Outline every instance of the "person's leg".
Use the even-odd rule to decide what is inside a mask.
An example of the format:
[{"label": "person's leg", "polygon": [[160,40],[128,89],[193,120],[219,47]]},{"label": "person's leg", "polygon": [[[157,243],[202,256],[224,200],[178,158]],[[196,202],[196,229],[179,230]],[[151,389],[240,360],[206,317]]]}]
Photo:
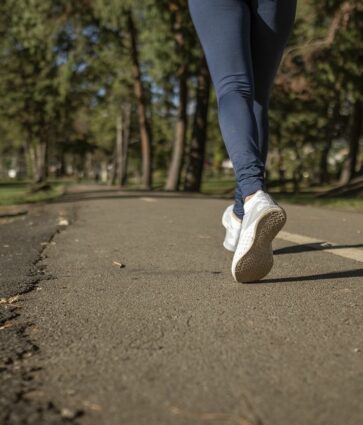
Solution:
[{"label": "person's leg", "polygon": [[257,124],[258,138],[259,146],[264,163],[266,162],[268,147],[268,131],[269,127],[268,118],[268,110],[271,91],[273,84],[281,59],[295,20],[297,0],[250,0],[251,8],[251,49],[255,87],[255,92],[253,108]]},{"label": "person's leg", "polygon": [[[250,0],[251,10],[251,47],[255,86],[254,111],[257,124],[259,147],[262,159],[265,163],[267,157],[268,139],[268,111],[270,92],[288,37],[294,22],[296,6],[296,0]],[[243,221],[240,235],[232,262],[232,274],[237,282],[249,282],[259,280],[268,274],[273,265],[273,258],[272,241],[286,223],[286,212],[265,191],[260,191],[244,202],[245,219]]]},{"label": "person's leg", "polygon": [[[264,165],[266,162],[268,150],[268,137],[269,129],[268,114],[269,102],[274,79],[278,70],[282,55],[295,21],[296,9],[297,0],[250,0],[251,10],[251,50],[254,79],[254,96],[253,109],[257,125],[258,143]],[[238,210],[243,210],[243,205],[242,194],[239,186],[236,182],[235,193],[235,201],[238,206]]]},{"label": "person's leg", "polygon": [[188,3],[191,16],[205,54],[211,76],[217,96],[219,123],[226,148],[233,165],[239,191],[239,195],[234,207],[234,212],[240,219],[243,215],[243,198],[263,188],[264,182],[264,164],[260,154],[258,143],[257,126],[253,110],[254,86],[250,39],[251,23],[251,12],[250,7],[246,0],[189,0]]}]

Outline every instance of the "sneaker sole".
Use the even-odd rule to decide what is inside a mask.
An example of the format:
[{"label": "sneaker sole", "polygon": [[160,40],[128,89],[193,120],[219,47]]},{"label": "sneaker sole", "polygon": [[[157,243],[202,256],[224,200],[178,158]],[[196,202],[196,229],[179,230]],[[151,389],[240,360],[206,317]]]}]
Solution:
[{"label": "sneaker sole", "polygon": [[251,247],[241,259],[236,263],[234,276],[236,281],[243,283],[254,282],[259,280],[268,274],[272,268],[273,264],[273,255],[271,247],[272,240],[273,240],[286,222],[286,213],[282,208],[269,210],[257,221],[255,232],[254,239]]}]

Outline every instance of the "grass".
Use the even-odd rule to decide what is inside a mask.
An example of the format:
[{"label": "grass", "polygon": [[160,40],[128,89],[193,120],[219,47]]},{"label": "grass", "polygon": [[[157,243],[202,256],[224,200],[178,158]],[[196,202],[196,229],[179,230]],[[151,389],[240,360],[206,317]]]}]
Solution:
[{"label": "grass", "polygon": [[[278,202],[284,202],[299,205],[309,205],[348,210],[357,211],[363,211],[363,198],[353,197],[340,197],[316,198],[315,194],[323,192],[331,187],[320,187],[314,188],[314,192],[311,191],[311,188],[307,187],[301,189],[300,193],[295,193],[291,190],[281,192],[278,187],[271,189],[271,193]],[[233,195],[235,185],[234,178],[223,177],[221,178],[213,178],[203,181],[202,188],[203,193],[214,195],[223,195],[228,194]]]},{"label": "grass", "polygon": [[[278,202],[284,202],[299,205],[310,205],[363,212],[363,198],[329,197],[331,198],[315,198],[315,194],[329,189],[328,187],[318,188],[314,188],[314,193],[307,187],[302,189],[298,194],[289,189],[283,192],[279,191],[279,188],[272,188],[271,193]],[[0,206],[7,205],[42,202],[57,198],[64,193],[65,187],[71,181],[63,181],[51,182],[51,189],[48,191],[42,191],[32,194],[28,192],[29,182],[0,182]],[[235,185],[234,177],[230,176],[224,176],[220,177],[210,177],[203,180],[201,192],[208,195],[226,195],[233,196]],[[162,190],[165,178],[159,177],[154,179],[154,187]],[[126,190],[131,190],[136,189],[140,186],[137,182],[131,181]]]},{"label": "grass", "polygon": [[217,195],[233,194],[235,186],[235,182],[234,178],[228,177],[214,178],[216,177],[211,177],[207,179],[203,179],[202,184],[201,191],[206,194]]},{"label": "grass", "polygon": [[322,198],[315,198],[313,194],[304,192],[296,194],[292,193],[274,193],[273,195],[275,199],[279,202],[285,202],[293,204],[302,205],[309,205],[348,210],[357,211],[363,212],[363,198],[336,197]]},{"label": "grass", "polygon": [[50,190],[41,191],[34,193],[29,193],[29,185],[23,182],[19,183],[0,183],[0,206],[16,205],[21,204],[41,202],[47,201],[60,197],[64,192],[64,184],[60,183],[52,183]]}]

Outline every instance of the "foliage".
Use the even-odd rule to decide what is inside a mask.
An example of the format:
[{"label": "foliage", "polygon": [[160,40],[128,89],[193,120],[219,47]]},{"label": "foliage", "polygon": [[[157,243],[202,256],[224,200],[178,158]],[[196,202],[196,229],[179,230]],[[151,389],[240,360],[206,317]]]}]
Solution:
[{"label": "foliage", "polygon": [[[136,2],[128,0],[81,0],[73,3],[65,0],[3,0],[0,5],[0,144],[1,165],[7,169],[13,158],[23,155],[28,177],[40,176],[42,159],[47,170],[52,163],[61,175],[68,166],[79,169],[85,168],[87,154],[92,156],[94,166],[106,168],[112,163],[115,150],[117,121],[124,104],[132,105],[128,149],[130,174],[140,176],[141,154],[137,103],[134,94],[132,63],[126,13],[132,10],[138,33],[141,76],[147,104],[147,116],[151,124],[153,147],[153,167],[157,175],[166,176],[174,142],[179,100],[179,79],[183,65],[187,64],[188,90],[188,120],[187,145],[191,137],[197,87],[198,68],[202,51],[187,8],[187,1],[143,0]],[[363,95],[361,74],[363,18],[363,8],[360,1],[311,0],[300,3],[293,33],[290,37],[273,90],[270,105],[270,141],[269,170],[273,178],[307,179],[311,184],[322,183],[339,175],[345,157],[349,156],[353,111]],[[208,139],[205,162],[208,173],[218,176],[227,153],[219,129],[215,95],[213,90],[208,120]],[[356,153],[356,173],[363,169],[359,148]],[[178,31],[182,31],[183,40],[178,40]]]}]

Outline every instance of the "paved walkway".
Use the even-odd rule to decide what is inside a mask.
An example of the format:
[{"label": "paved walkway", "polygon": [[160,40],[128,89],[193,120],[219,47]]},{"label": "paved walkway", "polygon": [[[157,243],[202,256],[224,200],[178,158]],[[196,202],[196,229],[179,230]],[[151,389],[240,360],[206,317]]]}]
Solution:
[{"label": "paved walkway", "polygon": [[103,199],[95,192],[94,196],[67,197],[66,202],[52,207],[75,211],[74,219],[44,250],[41,266],[52,279],[40,281],[39,289],[25,295],[20,317],[33,324],[28,336],[41,350],[28,362],[42,368],[36,375],[42,387],[32,395],[32,402],[51,400],[63,416],[74,417],[84,414],[75,420],[84,425],[185,425],[203,424],[268,425],[359,425],[363,416],[363,323],[362,319],[363,271],[363,215],[309,207],[286,206],[288,220],[280,239],[274,240],[275,268],[261,283],[243,285],[233,281],[230,270],[232,255],[222,247],[224,231],[220,223],[221,214],[231,200],[115,192]]}]

